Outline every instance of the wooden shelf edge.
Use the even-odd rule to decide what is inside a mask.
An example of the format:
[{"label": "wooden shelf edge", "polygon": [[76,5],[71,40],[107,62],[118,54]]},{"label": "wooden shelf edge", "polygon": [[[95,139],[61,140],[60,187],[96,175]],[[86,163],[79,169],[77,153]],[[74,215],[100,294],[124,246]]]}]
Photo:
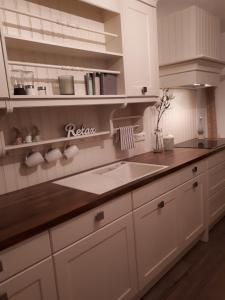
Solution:
[{"label": "wooden shelf edge", "polygon": [[45,145],[56,143],[68,142],[81,139],[90,138],[100,137],[103,136],[108,135],[111,133],[108,131],[104,131],[102,132],[98,132],[94,134],[87,135],[83,135],[74,137],[66,138],[68,137],[62,138],[54,139],[39,141],[41,142],[34,142],[25,144],[15,145],[6,145],[5,147],[5,151],[9,151],[21,149],[30,148]]},{"label": "wooden shelf edge", "polygon": [[78,56],[82,54],[82,52],[85,56],[86,54],[96,56],[120,57],[123,57],[123,54],[118,52],[100,51],[92,49],[88,49],[76,47],[67,46],[63,44],[52,42],[47,42],[43,40],[35,39],[30,39],[12,35],[6,34],[5,33],[4,38],[7,40],[11,41],[11,47],[12,45],[12,40],[16,41],[15,45],[18,49],[21,45],[25,47],[26,49],[25,43],[29,44],[35,49],[39,44],[39,46],[52,47],[69,50],[72,55],[72,52],[77,53]]}]

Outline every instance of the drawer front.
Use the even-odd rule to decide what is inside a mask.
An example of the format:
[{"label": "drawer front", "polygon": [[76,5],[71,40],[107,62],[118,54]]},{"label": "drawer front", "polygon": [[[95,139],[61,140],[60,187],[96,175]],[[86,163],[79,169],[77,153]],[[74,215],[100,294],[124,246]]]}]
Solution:
[{"label": "drawer front", "polygon": [[225,162],[225,151],[221,151],[221,152],[215,154],[208,158],[208,169],[212,168],[219,164],[223,162]]},{"label": "drawer front", "polygon": [[0,253],[0,282],[5,280],[32,265],[42,260],[51,255],[51,250],[49,236],[46,232],[42,234],[37,236],[36,236],[21,243],[13,247],[7,249],[1,252]]},{"label": "drawer front", "polygon": [[120,197],[79,216],[72,220],[62,224],[55,227],[50,230],[50,235],[52,243],[53,251],[54,252],[58,251],[67,246],[77,241],[82,238],[106,225],[120,217],[128,213],[132,210],[131,199],[131,194],[127,194],[121,197]]},{"label": "drawer front", "polygon": [[207,169],[206,161],[204,160],[199,162],[198,162],[187,167],[179,171],[173,173],[151,183],[145,186],[135,190],[132,194],[133,203],[133,207],[136,208],[140,207],[142,205],[147,203],[157,197],[175,188],[175,187],[184,183],[187,181],[196,177]]}]

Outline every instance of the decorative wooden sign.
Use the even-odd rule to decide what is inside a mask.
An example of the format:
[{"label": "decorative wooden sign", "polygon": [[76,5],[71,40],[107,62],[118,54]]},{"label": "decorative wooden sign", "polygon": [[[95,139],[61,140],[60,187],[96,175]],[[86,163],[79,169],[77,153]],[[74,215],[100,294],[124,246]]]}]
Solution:
[{"label": "decorative wooden sign", "polygon": [[87,128],[83,126],[80,127],[82,128],[77,128],[75,124],[71,123],[69,123],[65,125],[65,130],[67,133],[67,137],[70,138],[68,137],[87,135],[95,134],[96,132],[96,128],[88,128],[87,126]]}]

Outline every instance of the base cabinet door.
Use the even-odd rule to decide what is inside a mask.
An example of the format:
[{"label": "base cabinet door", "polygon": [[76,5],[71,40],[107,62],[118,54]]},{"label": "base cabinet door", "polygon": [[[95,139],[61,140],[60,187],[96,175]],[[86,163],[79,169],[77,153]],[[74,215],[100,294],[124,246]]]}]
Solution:
[{"label": "base cabinet door", "polygon": [[179,243],[177,221],[177,191],[174,190],[156,199],[141,207],[134,212],[135,228],[135,234],[137,257],[139,280],[139,285],[141,289],[147,284],[158,274],[177,256],[179,248]]},{"label": "base cabinet door", "polygon": [[38,264],[30,268],[7,280],[0,284],[0,299],[5,300],[58,300],[57,295],[53,268],[52,259],[49,258]]},{"label": "base cabinet door", "polygon": [[225,162],[221,162],[223,163],[220,163],[208,170],[208,190],[209,202],[209,206],[210,224],[214,223],[214,222],[224,214],[225,208]]},{"label": "base cabinet door", "polygon": [[68,247],[55,254],[54,256],[59,294],[60,300],[80,300],[95,299],[101,300],[132,299],[137,291],[137,284],[135,259],[134,240],[132,215],[128,214]]},{"label": "base cabinet door", "polygon": [[152,7],[143,1],[133,0],[124,1],[123,17],[124,37],[124,49],[126,92],[128,96],[158,96],[159,92],[158,47],[157,32],[157,25],[156,8]]},{"label": "base cabinet door", "polygon": [[207,195],[206,188],[207,190],[206,181],[206,175],[201,175],[192,180],[189,181],[181,187],[180,186],[180,191],[181,195],[178,202],[178,207],[179,215],[178,213],[179,221],[180,236],[182,247],[183,248],[187,247],[190,244],[204,231],[205,227],[205,221],[206,213],[205,204],[207,200]]}]

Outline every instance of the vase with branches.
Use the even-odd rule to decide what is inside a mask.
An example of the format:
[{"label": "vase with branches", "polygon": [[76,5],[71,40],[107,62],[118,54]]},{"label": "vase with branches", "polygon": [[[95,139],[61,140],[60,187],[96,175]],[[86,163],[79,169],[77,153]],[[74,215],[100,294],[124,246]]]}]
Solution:
[{"label": "vase with branches", "polygon": [[172,93],[171,93],[169,89],[163,89],[162,92],[162,96],[161,96],[159,101],[155,104],[154,109],[155,107],[157,117],[156,120],[156,126],[154,132],[154,138],[155,140],[153,150],[155,152],[162,152],[163,150],[163,139],[162,130],[160,127],[160,122],[164,114],[171,106],[171,100],[175,98],[174,97]]}]

